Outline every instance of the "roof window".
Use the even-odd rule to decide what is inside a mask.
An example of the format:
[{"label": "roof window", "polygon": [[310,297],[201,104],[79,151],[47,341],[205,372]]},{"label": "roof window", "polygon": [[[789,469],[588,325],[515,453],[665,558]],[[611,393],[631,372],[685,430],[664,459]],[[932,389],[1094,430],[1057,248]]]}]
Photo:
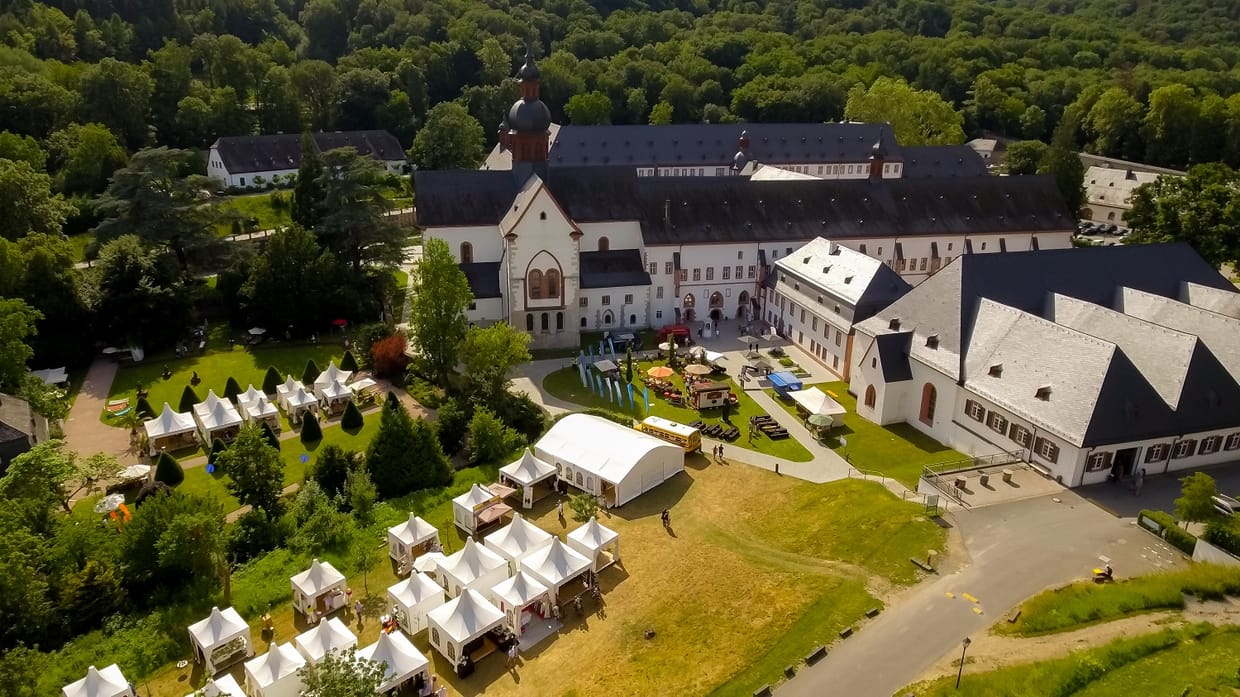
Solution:
[{"label": "roof window", "polygon": [[1002,376],[1003,367],[1001,363],[989,366],[988,375],[992,377],[999,378]]},{"label": "roof window", "polygon": [[897,318],[892,318],[889,322],[889,330],[896,331],[900,329],[900,320],[897,316]]},{"label": "roof window", "polygon": [[804,257],[803,258],[803,264],[807,264],[811,261],[811,257],[810,256],[806,256]]},{"label": "roof window", "polygon": [[844,280],[845,285],[846,284],[850,284],[852,281],[854,277],[852,276],[847,276]]},{"label": "roof window", "polygon": [[1044,385],[1037,388],[1035,395],[1036,398],[1043,401],[1049,401],[1051,394],[1051,385]]},{"label": "roof window", "polygon": [[937,334],[933,334],[926,337],[925,346],[932,349],[937,349],[939,345],[939,338]]}]

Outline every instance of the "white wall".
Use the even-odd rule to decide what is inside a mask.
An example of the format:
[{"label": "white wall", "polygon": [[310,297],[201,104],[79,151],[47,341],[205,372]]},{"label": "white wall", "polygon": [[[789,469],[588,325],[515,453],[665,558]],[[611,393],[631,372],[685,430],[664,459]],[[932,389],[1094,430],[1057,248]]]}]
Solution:
[{"label": "white wall", "polygon": [[473,262],[497,262],[501,260],[504,249],[504,242],[497,226],[491,226],[430,227],[423,229],[423,236],[428,239],[432,238],[444,241],[457,262],[461,264],[461,243],[468,243],[472,246]]},{"label": "white wall", "polygon": [[472,324],[480,326],[487,326],[506,319],[504,315],[502,298],[488,298],[486,299],[475,299],[474,304],[474,309],[467,309],[466,314],[467,320]]},{"label": "white wall", "polygon": [[610,250],[633,249],[641,250],[644,246],[640,225],[637,221],[619,221],[615,222],[606,222],[584,223],[578,224],[583,236],[580,241],[580,248],[582,252],[599,251],[598,243],[601,237],[607,237]]},{"label": "white wall", "polygon": [[[574,328],[582,331],[613,330],[634,327],[641,328],[651,326],[649,314],[651,286],[623,286],[621,287],[585,289],[579,290],[579,303],[583,297],[588,305],[579,308]],[[612,322],[605,322],[607,311],[611,312]],[[625,300],[630,294],[633,302],[626,304]],[[583,317],[587,324],[582,328],[580,321]],[[609,300],[609,305],[603,302],[605,298]]]},{"label": "white wall", "polygon": [[774,272],[777,276],[776,287],[768,292],[764,319],[768,320],[795,344],[842,379],[850,373],[849,361],[850,337],[855,308],[852,304],[805,280],[787,272],[777,266]]}]

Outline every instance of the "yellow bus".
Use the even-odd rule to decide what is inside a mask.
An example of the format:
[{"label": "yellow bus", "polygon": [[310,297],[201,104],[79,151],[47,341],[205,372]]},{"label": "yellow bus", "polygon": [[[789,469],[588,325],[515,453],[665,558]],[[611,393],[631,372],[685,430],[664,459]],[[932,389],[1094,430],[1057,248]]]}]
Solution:
[{"label": "yellow bus", "polygon": [[687,452],[701,451],[701,434],[699,429],[663,418],[654,416],[649,416],[638,425],[638,430],[681,447]]}]

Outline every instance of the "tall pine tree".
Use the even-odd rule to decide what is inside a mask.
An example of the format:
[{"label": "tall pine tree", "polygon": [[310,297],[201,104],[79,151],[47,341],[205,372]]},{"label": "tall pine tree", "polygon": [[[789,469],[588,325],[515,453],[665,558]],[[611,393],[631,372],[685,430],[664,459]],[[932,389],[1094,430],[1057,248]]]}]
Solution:
[{"label": "tall pine tree", "polygon": [[299,169],[291,203],[291,216],[293,220],[307,230],[313,230],[322,216],[322,205],[324,194],[320,180],[323,170],[322,159],[309,132],[304,132],[301,140]]}]

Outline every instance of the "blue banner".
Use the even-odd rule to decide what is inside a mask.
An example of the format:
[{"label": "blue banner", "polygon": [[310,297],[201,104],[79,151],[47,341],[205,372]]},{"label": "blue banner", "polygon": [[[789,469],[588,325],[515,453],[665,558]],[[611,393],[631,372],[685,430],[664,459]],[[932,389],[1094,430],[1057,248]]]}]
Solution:
[{"label": "blue banner", "polygon": [[585,387],[587,382],[587,373],[585,364],[584,357],[578,361],[578,367],[579,377],[583,387]]},{"label": "blue banner", "polygon": [[630,407],[631,408],[635,409],[634,392],[634,388],[632,383],[628,383],[627,390]]},{"label": "blue banner", "polygon": [[586,347],[586,351],[587,351],[592,363],[593,361],[593,346],[591,345],[587,345]]},{"label": "blue banner", "polygon": [[598,354],[601,359],[605,358],[604,342],[600,339],[598,346]]},{"label": "blue banner", "polygon": [[616,356],[613,339],[609,336],[607,339],[607,345],[613,362],[617,362]]},{"label": "blue banner", "polygon": [[612,385],[615,395],[615,399],[617,404],[623,406],[624,401],[623,399],[619,381],[615,381]]},{"label": "blue banner", "polygon": [[607,397],[610,402],[614,402],[614,392],[612,386],[612,382],[610,378],[606,378],[604,385]]},{"label": "blue banner", "polygon": [[645,404],[645,408],[646,412],[650,412],[649,386],[643,388],[643,396]]},{"label": "blue banner", "polygon": [[601,396],[602,392],[600,384],[600,376],[592,373],[592,392]]}]

